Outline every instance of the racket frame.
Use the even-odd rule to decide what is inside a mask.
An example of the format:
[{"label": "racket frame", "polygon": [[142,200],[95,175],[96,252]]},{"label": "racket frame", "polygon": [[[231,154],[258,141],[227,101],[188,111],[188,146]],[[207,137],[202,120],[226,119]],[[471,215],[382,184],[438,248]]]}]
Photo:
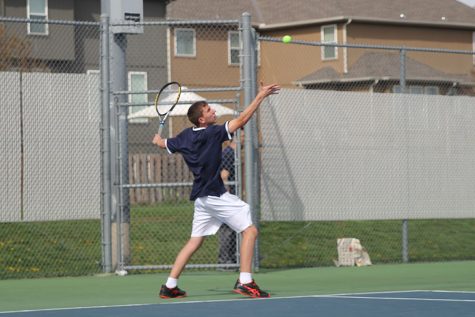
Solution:
[{"label": "racket frame", "polygon": [[[159,125],[158,134],[160,134],[161,135],[163,128],[168,117],[178,103],[181,95],[181,85],[177,82],[175,80],[164,85],[159,91],[154,100],[155,109],[160,120]],[[168,111],[164,113],[160,113],[159,108],[159,103],[160,95],[169,87],[173,85],[177,85],[178,86],[178,90],[176,98],[174,102]]]}]

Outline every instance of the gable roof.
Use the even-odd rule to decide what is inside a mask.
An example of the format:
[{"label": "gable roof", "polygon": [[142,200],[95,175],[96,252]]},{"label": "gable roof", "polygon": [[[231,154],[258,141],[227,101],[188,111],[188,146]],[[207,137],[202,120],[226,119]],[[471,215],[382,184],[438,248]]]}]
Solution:
[{"label": "gable roof", "polygon": [[[167,6],[167,19],[221,20],[240,19],[242,12],[249,12],[252,16],[252,21],[260,28],[282,27],[288,24],[292,25],[299,24],[318,23],[319,20],[340,19],[348,19],[368,21],[376,21],[382,23],[429,23],[444,26],[459,26],[475,28],[475,10],[455,0],[340,0],[210,0],[173,0]],[[405,18],[400,18],[402,13]]]},{"label": "gable roof", "polygon": [[[347,73],[343,74],[336,72],[332,67],[326,67],[318,70],[294,82],[300,85],[306,85],[326,83],[385,80],[394,80],[398,81],[400,77],[400,55],[396,53],[366,52],[349,68]],[[454,82],[473,85],[473,80],[469,75],[463,74],[449,74],[435,69],[427,65],[417,61],[409,57],[406,57],[406,80],[411,81],[426,81],[446,83],[447,82]]]}]

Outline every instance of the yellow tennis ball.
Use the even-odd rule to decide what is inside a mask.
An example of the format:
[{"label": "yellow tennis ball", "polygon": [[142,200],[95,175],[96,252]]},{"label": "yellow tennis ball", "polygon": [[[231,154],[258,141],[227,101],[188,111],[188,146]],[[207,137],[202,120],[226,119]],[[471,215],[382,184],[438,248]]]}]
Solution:
[{"label": "yellow tennis ball", "polygon": [[282,37],[282,42],[285,43],[290,43],[292,41],[292,37],[290,35],[286,35]]}]

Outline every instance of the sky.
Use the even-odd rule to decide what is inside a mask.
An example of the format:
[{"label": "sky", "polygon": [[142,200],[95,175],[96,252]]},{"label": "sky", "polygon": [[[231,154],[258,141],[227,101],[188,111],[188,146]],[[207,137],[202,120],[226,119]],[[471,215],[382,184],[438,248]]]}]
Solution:
[{"label": "sky", "polygon": [[458,1],[466,4],[473,7],[475,6],[475,0],[456,0]]}]

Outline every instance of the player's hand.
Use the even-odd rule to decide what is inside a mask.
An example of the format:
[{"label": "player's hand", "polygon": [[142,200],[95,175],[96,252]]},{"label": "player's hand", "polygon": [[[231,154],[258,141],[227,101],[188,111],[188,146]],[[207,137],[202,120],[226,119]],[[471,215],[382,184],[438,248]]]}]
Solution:
[{"label": "player's hand", "polygon": [[153,137],[152,143],[162,148],[165,148],[165,141],[159,134],[155,134],[154,139]]},{"label": "player's hand", "polygon": [[280,86],[276,84],[272,84],[264,86],[263,82],[261,80],[260,85],[260,89],[259,94],[260,94],[264,97],[266,97],[272,94],[277,94],[281,88]]}]

